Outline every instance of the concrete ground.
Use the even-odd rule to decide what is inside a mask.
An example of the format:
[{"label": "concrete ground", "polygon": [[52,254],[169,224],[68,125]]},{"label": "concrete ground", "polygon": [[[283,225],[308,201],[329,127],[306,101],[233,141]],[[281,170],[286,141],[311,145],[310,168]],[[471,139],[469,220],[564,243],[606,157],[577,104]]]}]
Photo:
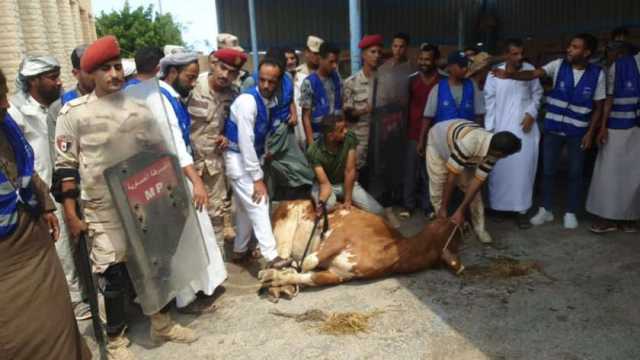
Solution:
[{"label": "concrete ground", "polygon": [[[613,233],[603,236],[590,234],[586,218],[577,231],[565,231],[559,222],[524,231],[517,229],[510,218],[492,216],[487,223],[496,241],[494,246],[483,246],[472,238],[466,239],[461,253],[463,262],[474,276],[456,276],[446,270],[438,269],[373,281],[357,281],[334,287],[304,290],[291,301],[283,300],[274,304],[259,296],[255,274],[259,265],[255,264],[247,269],[228,263],[229,276],[223,293],[216,302],[220,307],[215,313],[198,317],[171,312],[178,321],[195,329],[202,338],[192,345],[171,344],[153,345],[148,335],[149,322],[134,311],[129,331],[133,351],[139,359],[407,359],[640,359],[640,234]],[[329,312],[367,312],[377,310],[383,311],[371,320],[370,332],[344,336],[327,335],[320,332],[316,323],[275,316],[272,311],[300,314],[313,308]],[[523,261],[537,261],[540,269],[519,277],[499,278],[483,272],[476,266],[488,264],[495,257],[507,257]],[[416,232],[424,220],[420,214],[403,224],[403,233]],[[95,351],[90,322],[84,321],[80,327]]]}]

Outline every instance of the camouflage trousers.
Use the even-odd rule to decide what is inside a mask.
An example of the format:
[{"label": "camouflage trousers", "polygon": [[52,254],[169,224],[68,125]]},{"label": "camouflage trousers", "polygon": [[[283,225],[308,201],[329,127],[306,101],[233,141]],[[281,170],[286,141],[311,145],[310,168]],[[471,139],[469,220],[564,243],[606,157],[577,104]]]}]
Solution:
[{"label": "camouflage trousers", "polygon": [[208,196],[208,206],[207,210],[213,226],[216,237],[219,243],[223,240],[232,240],[235,236],[231,214],[231,204],[225,174],[221,172],[211,175],[205,171],[202,177]]},{"label": "camouflage trousers", "polygon": [[349,124],[349,129],[353,131],[356,136],[358,140],[358,144],[356,148],[357,163],[356,168],[360,169],[366,166],[367,162],[368,151],[369,135],[369,123],[366,121],[361,121],[354,124]]}]

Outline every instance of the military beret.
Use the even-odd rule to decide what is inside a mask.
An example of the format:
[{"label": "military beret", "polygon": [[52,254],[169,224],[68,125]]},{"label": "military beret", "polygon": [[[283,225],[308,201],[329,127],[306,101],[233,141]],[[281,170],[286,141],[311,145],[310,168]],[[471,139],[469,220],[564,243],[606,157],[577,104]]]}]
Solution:
[{"label": "military beret", "polygon": [[226,48],[215,51],[214,55],[218,60],[230,66],[240,69],[244,65],[247,60],[247,55],[243,52],[230,48]]},{"label": "military beret", "polygon": [[359,43],[358,46],[361,49],[365,49],[371,46],[377,45],[379,46],[383,46],[384,39],[383,39],[382,35],[376,34],[372,35],[365,35]]},{"label": "military beret", "polygon": [[97,69],[98,67],[107,62],[120,57],[120,48],[116,37],[110,35],[98,39],[91,44],[85,51],[81,58],[81,68],[85,73],[90,73]]}]

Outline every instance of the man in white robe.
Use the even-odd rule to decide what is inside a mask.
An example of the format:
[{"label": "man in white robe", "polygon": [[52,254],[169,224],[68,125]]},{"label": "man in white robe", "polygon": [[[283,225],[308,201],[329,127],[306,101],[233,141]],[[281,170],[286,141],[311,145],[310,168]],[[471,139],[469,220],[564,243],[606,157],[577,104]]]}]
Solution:
[{"label": "man in white robe", "polygon": [[[484,90],[486,109],[485,128],[493,132],[508,131],[513,133],[522,140],[522,151],[497,163],[490,176],[489,185],[490,207],[495,210],[515,212],[517,225],[522,229],[532,227],[525,214],[531,206],[533,189],[537,166],[540,135],[536,120],[543,90],[538,80],[526,81],[519,81],[507,79],[500,79],[490,74],[487,79]],[[523,63],[523,43],[517,39],[512,39],[507,41],[504,54],[505,62],[497,67],[510,71],[529,70],[535,69],[531,64]]]},{"label": "man in white robe", "polygon": [[216,307],[208,297],[213,295],[215,289],[223,283],[227,276],[226,270],[210,219],[206,210],[206,203],[207,199],[203,184],[193,166],[194,161],[183,139],[177,117],[166,97],[160,93],[160,85],[158,80],[152,79],[146,81],[140,85],[138,90],[134,89],[128,90],[135,92],[147,92],[152,94],[146,97],[146,101],[158,121],[168,121],[168,128],[163,124],[159,125],[160,129],[172,131],[170,135],[166,133],[165,138],[173,138],[176,154],[186,176],[189,180],[188,184],[193,197],[201,233],[203,237],[209,263],[207,267],[201,271],[196,281],[191,282],[189,287],[179,290],[176,296],[176,304],[180,312],[200,314],[215,311]]}]

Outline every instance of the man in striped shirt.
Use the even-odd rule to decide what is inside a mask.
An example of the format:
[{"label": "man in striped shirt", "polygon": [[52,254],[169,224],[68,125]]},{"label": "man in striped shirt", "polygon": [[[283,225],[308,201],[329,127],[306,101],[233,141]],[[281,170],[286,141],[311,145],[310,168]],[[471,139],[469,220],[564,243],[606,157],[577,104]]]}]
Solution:
[{"label": "man in striped shirt", "polygon": [[503,131],[493,134],[485,130],[477,123],[465,120],[456,119],[438,123],[430,130],[428,139],[426,156],[427,170],[429,177],[429,188],[432,204],[438,217],[446,218],[448,214],[447,210],[455,187],[459,187],[465,194],[464,199],[451,217],[452,221],[459,225],[463,225],[466,209],[470,208],[472,224],[479,240],[484,243],[491,243],[491,237],[485,229],[483,198],[478,194],[490,171],[498,160],[520,151],[521,145],[520,139],[510,132]]}]

